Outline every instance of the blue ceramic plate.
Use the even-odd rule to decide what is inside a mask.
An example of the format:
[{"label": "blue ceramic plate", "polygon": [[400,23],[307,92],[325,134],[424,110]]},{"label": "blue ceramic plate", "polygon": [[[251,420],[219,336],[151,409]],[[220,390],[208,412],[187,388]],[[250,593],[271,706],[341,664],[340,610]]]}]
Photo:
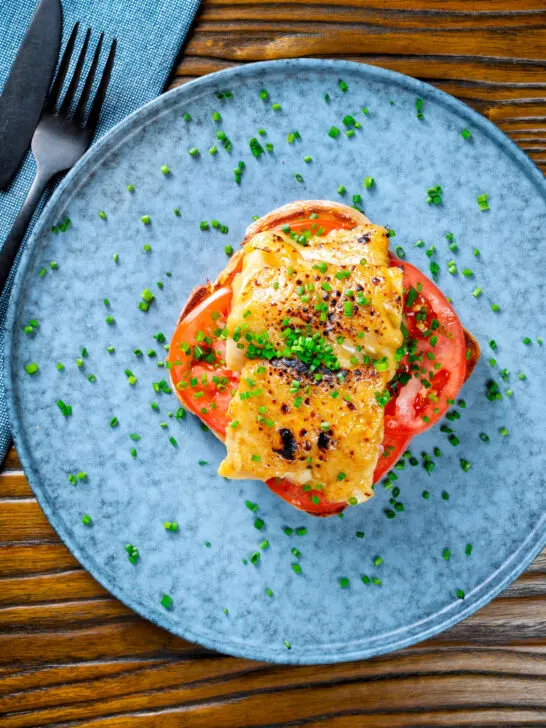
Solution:
[{"label": "blue ceramic plate", "polygon": [[[209,76],[166,94],[127,119],[95,146],[59,187],[35,231],[18,278],[11,309],[7,383],[15,441],[29,481],[44,511],[71,551],[105,587],[140,614],[176,634],[220,651],[262,660],[301,663],[335,662],[377,655],[431,636],[478,610],[521,572],[545,544],[544,427],[544,348],[536,338],[546,335],[545,290],[540,246],[546,226],[546,187],[541,173],[501,132],[460,102],[419,81],[366,65],[314,60],[291,60],[251,65]],[[411,446],[419,465],[396,471],[391,489],[378,485],[372,502],[346,511],[343,518],[315,519],[289,507],[259,482],[225,481],[215,474],[225,448],[191,416],[178,420],[176,396],[152,387],[169,374],[157,365],[164,353],[161,332],[168,340],[190,290],[226,265],[225,244],[237,247],[252,217],[302,197],[350,201],[355,193],[372,221],[390,226],[409,259],[427,273],[433,260],[439,264],[439,283],[482,346],[483,357],[463,392],[454,419],[417,438]],[[252,137],[274,148],[255,159],[248,145]],[[139,311],[140,293],[147,287],[156,294],[148,312]],[[442,205],[427,204],[427,189],[439,185],[443,191]],[[200,221],[216,219],[230,231],[200,230]],[[489,380],[497,383],[502,399],[487,400]],[[233,169],[241,159],[246,163],[240,184],[235,182]],[[222,129],[233,145],[230,153],[215,136]],[[67,216],[72,222],[65,233],[50,230]],[[423,452],[436,464],[430,476],[422,466]],[[481,211],[476,197],[487,193],[490,210]],[[132,564],[125,545],[132,544],[141,556]],[[57,400],[72,407],[72,415],[63,417]],[[178,533],[165,530],[164,521],[180,523]],[[40,367],[32,376],[24,368],[33,361]],[[23,330],[34,319],[40,324],[30,334]],[[173,599],[169,609],[160,604],[165,593]],[[374,188],[364,188],[364,177],[375,178]],[[247,500],[259,505],[257,513],[244,506]],[[296,130],[301,136],[289,144],[287,135]],[[262,554],[257,564],[247,561],[254,552]],[[458,272],[446,271],[452,259]]]}]

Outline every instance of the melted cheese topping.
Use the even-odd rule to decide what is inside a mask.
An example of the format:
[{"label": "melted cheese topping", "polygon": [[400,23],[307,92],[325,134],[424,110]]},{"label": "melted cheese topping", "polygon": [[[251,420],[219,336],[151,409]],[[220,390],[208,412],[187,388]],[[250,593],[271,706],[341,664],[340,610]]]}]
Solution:
[{"label": "melted cheese topping", "polygon": [[[371,483],[383,434],[383,411],[376,401],[373,393],[382,387],[382,377],[371,369],[347,371],[342,384],[334,373],[324,372],[321,382],[317,383],[307,367],[295,359],[276,359],[269,362],[249,362],[244,366],[238,391],[231,402],[229,411],[230,419],[239,423],[236,427],[228,427],[226,442],[228,454],[217,472],[222,476],[232,478],[255,478],[266,480],[279,475],[301,485],[308,484],[322,492],[318,496],[332,502],[346,501],[350,496],[361,502],[372,496]],[[294,394],[294,382],[298,382],[298,395]]]},{"label": "melted cheese topping", "polygon": [[[322,237],[312,236],[304,247],[284,233],[270,232],[257,234],[245,245],[242,270],[233,281],[233,302],[227,324],[228,334],[226,360],[228,368],[240,373],[240,384],[227,412],[233,427],[227,427],[227,455],[217,472],[226,477],[267,479],[278,476],[321,491],[327,501],[365,500],[372,495],[371,485],[383,436],[383,410],[376,400],[396,371],[396,351],[402,344],[402,270],[388,266],[388,239],[385,229],[365,224],[350,231],[338,230]],[[286,348],[286,326],[308,336],[317,335],[331,350],[336,366],[312,369]],[[267,342],[268,356],[249,360],[249,345]]]}]

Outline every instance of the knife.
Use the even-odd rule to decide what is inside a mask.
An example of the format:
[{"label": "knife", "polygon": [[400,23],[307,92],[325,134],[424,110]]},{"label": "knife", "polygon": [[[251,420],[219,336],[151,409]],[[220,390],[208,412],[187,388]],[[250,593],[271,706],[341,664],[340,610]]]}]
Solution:
[{"label": "knife", "polygon": [[62,8],[60,0],[40,0],[19,49],[0,98],[0,189],[5,188],[15,174],[30,144],[31,138],[39,120],[58,59],[62,32]]}]

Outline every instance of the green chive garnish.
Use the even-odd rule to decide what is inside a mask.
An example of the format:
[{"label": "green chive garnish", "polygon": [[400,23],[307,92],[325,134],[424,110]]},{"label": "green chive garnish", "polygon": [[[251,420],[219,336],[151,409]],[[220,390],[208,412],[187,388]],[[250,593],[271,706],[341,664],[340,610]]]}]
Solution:
[{"label": "green chive garnish", "polygon": [[173,605],[173,601],[172,597],[167,594],[164,594],[161,599],[160,602],[162,606],[166,609],[170,609]]}]

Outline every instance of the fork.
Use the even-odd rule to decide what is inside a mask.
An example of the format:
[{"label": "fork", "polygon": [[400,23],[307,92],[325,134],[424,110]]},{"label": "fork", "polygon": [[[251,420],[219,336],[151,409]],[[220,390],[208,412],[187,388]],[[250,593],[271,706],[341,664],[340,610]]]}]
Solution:
[{"label": "fork", "polygon": [[100,35],[81,95],[73,114],[71,109],[77,90],[92,31],[88,29],[64,98],[60,103],[61,93],[74,48],[79,27],[76,22],[69,38],[55,79],[45,105],[43,113],[31,141],[31,147],[37,166],[35,178],[0,252],[0,292],[3,290],[32,216],[49,182],[59,173],[69,170],[83,155],[89,146],[97,126],[110,79],[116,50],[116,38],[112,43],[96,93],[87,116],[86,111],[102,49],[104,33]]}]

